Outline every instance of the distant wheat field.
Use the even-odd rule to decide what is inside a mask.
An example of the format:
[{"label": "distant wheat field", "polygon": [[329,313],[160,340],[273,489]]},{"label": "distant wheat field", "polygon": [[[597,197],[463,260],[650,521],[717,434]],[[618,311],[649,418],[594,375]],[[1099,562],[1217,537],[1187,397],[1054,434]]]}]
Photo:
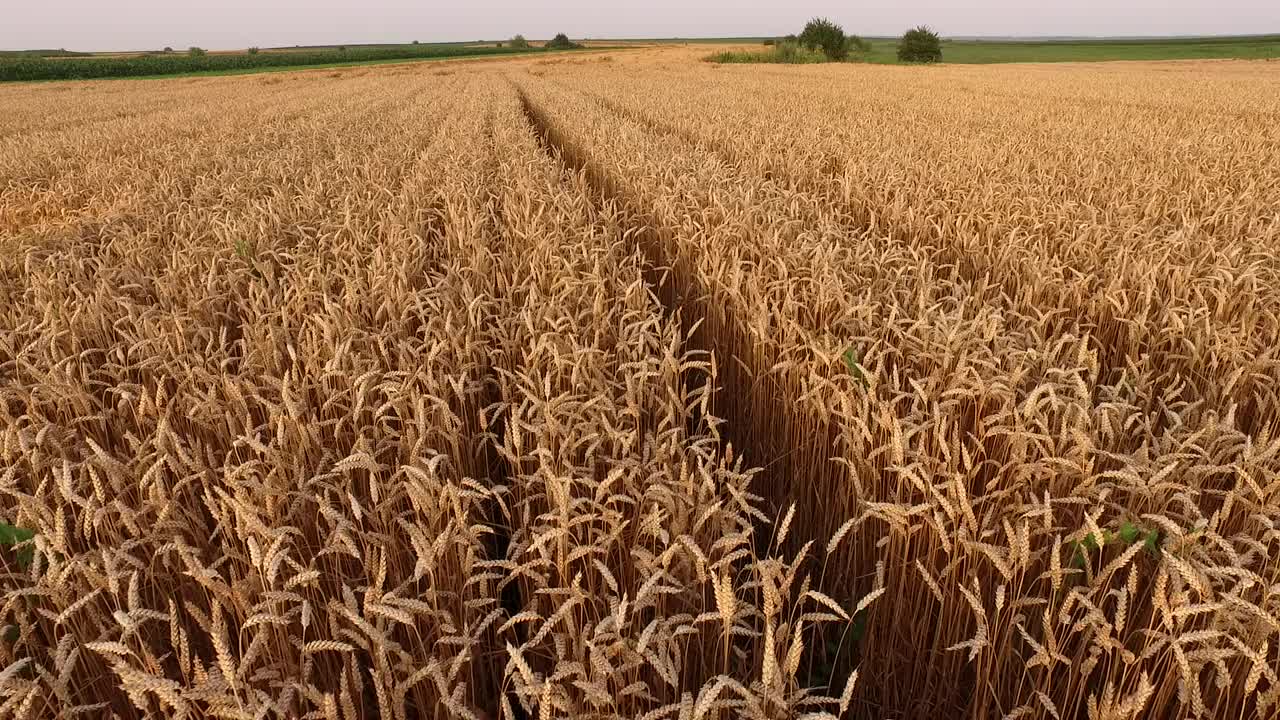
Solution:
[{"label": "distant wheat field", "polygon": [[1246,61],[953,67],[719,66],[698,62],[707,49],[673,47],[584,56],[153,81],[6,85],[0,98],[0,718],[645,718],[1091,718],[1276,718],[1280,694],[1280,64]]}]

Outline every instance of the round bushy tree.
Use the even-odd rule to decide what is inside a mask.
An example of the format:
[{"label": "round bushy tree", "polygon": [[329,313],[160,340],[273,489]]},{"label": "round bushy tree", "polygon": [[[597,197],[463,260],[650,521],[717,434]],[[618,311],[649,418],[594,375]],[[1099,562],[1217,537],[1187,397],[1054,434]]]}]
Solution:
[{"label": "round bushy tree", "polygon": [[549,49],[570,49],[578,47],[578,45],[569,40],[569,38],[563,33],[559,33],[550,41],[545,45]]},{"label": "round bushy tree", "polygon": [[522,34],[517,34],[509,40],[509,45],[511,48],[522,49],[526,49],[530,46],[527,40]]},{"label": "round bushy tree", "polygon": [[842,60],[847,56],[846,37],[841,26],[825,18],[814,18],[808,22],[799,37],[800,43],[811,51],[820,49],[829,60]]},{"label": "round bushy tree", "polygon": [[926,63],[936,63],[942,61],[942,45],[940,37],[926,26],[920,26],[905,33],[899,43],[897,53],[898,59],[903,62]]}]

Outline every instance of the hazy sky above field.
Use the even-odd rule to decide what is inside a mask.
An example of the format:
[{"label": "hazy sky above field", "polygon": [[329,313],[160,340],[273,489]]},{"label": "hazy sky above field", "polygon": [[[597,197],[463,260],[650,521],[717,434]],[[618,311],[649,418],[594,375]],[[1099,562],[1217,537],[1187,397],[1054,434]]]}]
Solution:
[{"label": "hazy sky above field", "polygon": [[0,49],[49,48],[116,50],[198,46],[217,49],[303,44],[500,39],[518,33],[541,39],[563,31],[574,37],[758,36],[796,32],[810,16],[825,15],[843,24],[847,31],[867,35],[896,35],[913,25],[926,23],[949,36],[1176,35],[1230,34],[1280,32],[1280,11],[1275,0],[1060,0],[1048,4],[1024,0],[884,0],[751,3],[738,0],[655,0],[612,3],[595,0],[363,0],[359,2],[328,0],[57,0],[53,2],[11,2],[0,20]]}]

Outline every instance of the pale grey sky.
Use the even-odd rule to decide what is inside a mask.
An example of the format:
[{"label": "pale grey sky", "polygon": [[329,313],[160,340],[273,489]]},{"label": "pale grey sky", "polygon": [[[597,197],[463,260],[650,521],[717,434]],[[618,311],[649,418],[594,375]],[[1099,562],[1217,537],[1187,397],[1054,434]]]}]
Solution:
[{"label": "pale grey sky", "polygon": [[868,0],[861,2],[829,0],[783,0],[749,3],[733,0],[653,0],[609,3],[605,0],[360,0],[5,0],[7,7],[0,10],[0,49],[49,48],[116,50],[198,46],[215,49],[304,44],[502,39],[517,33],[540,39],[562,31],[573,37],[671,37],[772,35],[798,31],[807,18],[823,14],[843,24],[846,31],[867,35],[895,35],[916,24],[927,23],[945,35],[1128,35],[1227,34],[1280,32],[1279,0]]}]

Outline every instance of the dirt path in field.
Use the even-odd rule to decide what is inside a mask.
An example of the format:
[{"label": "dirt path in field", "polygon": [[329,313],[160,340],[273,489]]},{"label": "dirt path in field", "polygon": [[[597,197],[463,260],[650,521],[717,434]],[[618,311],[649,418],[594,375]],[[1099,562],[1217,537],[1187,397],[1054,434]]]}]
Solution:
[{"label": "dirt path in field", "polygon": [[[660,223],[643,201],[621,191],[608,173],[586,153],[576,147],[571,139],[557,136],[544,112],[519,83],[515,83],[524,114],[547,154],[572,171],[584,174],[599,203],[614,203],[624,208],[633,218],[629,236],[645,259],[644,279],[663,306],[666,315],[677,319],[686,338],[686,348],[713,357],[718,387],[710,412],[724,422],[718,426],[722,444],[751,467],[760,469],[752,481],[752,492],[765,499],[772,523],[758,523],[754,539],[758,556],[766,555],[783,514],[815,508],[794,468],[802,462],[835,464],[828,451],[837,444],[829,432],[800,435],[792,430],[804,421],[780,396],[769,391],[760,379],[769,376],[769,370],[733,348],[731,339],[719,337],[702,326],[708,311],[709,288],[696,286],[685,279],[695,277],[691,269],[682,272],[676,265],[682,261],[669,255],[659,234]],[[828,653],[835,653],[838,663],[808,669],[807,685],[823,691],[830,684],[841,684],[856,663],[857,632],[851,636],[841,624],[818,628],[821,643]],[[657,122],[641,123],[657,134],[671,136],[673,142],[694,144],[694,139]],[[806,437],[802,444],[788,442],[762,447],[751,439],[771,431],[781,438]],[[790,539],[786,551],[804,554],[816,539],[798,533]],[[701,414],[691,412],[690,428],[702,422]]]}]

